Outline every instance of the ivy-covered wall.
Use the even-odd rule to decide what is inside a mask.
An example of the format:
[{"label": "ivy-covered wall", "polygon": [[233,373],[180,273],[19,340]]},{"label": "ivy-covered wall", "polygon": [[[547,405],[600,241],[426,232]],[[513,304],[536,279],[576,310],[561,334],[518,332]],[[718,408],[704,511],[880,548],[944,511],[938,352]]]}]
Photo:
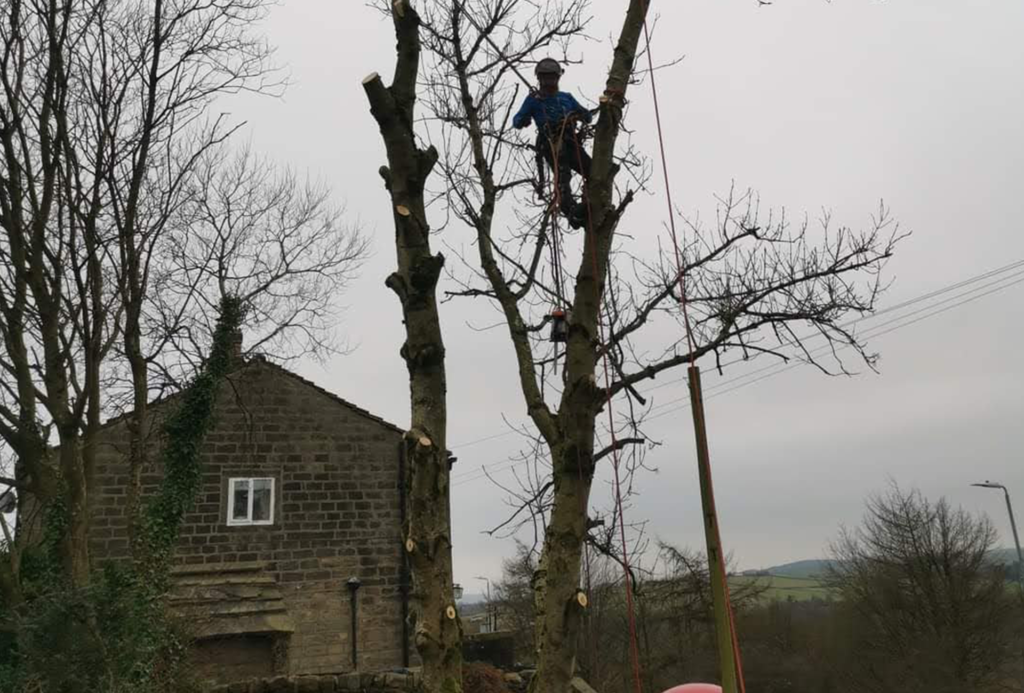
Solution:
[{"label": "ivy-covered wall", "polygon": [[[217,393],[214,422],[201,447],[202,464],[196,505],[185,514],[171,560],[177,586],[171,591],[185,601],[198,636],[231,637],[270,628],[278,643],[275,667],[283,674],[343,673],[352,670],[351,603],[348,579],[359,578],[356,653],[360,671],[377,671],[403,665],[401,542],[398,451],[402,431],[275,365],[257,358],[232,372]],[[115,422],[104,428],[97,466],[97,491],[92,497],[91,547],[95,561],[127,558],[128,544],[125,502],[127,437],[123,423]],[[274,479],[274,516],[272,526],[228,526],[228,480],[233,477],[268,477]],[[160,487],[161,473],[155,468],[143,478],[145,492],[151,499]],[[253,649],[253,673],[264,673],[266,650]],[[154,440],[151,459],[159,460],[160,440]]]}]

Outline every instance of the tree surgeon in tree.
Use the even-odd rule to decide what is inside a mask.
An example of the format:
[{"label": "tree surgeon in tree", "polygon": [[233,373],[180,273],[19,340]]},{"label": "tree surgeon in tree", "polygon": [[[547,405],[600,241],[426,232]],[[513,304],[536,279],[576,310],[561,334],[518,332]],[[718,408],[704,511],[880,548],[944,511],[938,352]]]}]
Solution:
[{"label": "tree surgeon in tree", "polygon": [[[546,58],[539,61],[535,70],[540,89],[530,93],[513,119],[513,126],[518,129],[526,128],[531,121],[537,126],[538,195],[543,191],[544,162],[551,166],[556,178],[559,207],[573,228],[581,228],[586,223],[586,184],[590,176],[591,159],[583,147],[577,125],[578,119],[589,124],[593,114],[581,105],[571,94],[559,90],[559,81],[564,69],[553,58]],[[577,204],[572,196],[571,175],[573,171],[582,176],[584,183],[583,201]]]}]

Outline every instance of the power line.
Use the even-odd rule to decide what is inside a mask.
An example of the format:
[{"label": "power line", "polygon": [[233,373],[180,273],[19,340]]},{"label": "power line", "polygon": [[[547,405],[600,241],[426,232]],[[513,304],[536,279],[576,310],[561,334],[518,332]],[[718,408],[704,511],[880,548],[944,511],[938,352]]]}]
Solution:
[{"label": "power line", "polygon": [[511,430],[494,434],[454,446],[450,446],[454,450],[456,447],[460,450],[485,442],[500,438],[502,438],[520,432],[515,430]]},{"label": "power line", "polygon": [[[865,338],[876,338],[913,325],[926,319],[936,316],[1024,282],[1024,271],[1009,278],[1013,280],[974,296],[956,302],[937,310],[931,310],[934,306],[909,314],[901,319],[925,312],[914,319],[894,325],[886,329],[866,334]],[[805,364],[805,361],[794,361],[787,364],[775,364],[776,370],[738,384],[733,387],[721,390],[708,397],[708,399],[732,392],[746,386],[751,385]],[[650,421],[671,413],[685,409],[689,405],[681,405],[649,417],[645,420]],[[850,345],[843,345],[836,350],[850,349]],[[894,320],[876,327],[883,327],[898,321]],[[827,347],[816,351],[822,353],[832,347]],[[726,384],[722,383],[720,387]]]},{"label": "power line", "polygon": [[[1024,267],[1024,258],[1008,264],[942,287],[845,323],[841,327],[845,329],[861,323],[874,320],[883,316],[977,283]],[[519,431],[511,430],[493,434],[451,447],[455,449],[462,449],[515,434]],[[773,363],[751,372],[739,375],[713,386],[709,390],[722,387],[731,382],[768,370],[779,367],[780,364]],[[684,383],[685,379],[672,379],[641,390],[641,394],[646,394],[665,387]],[[799,338],[801,343],[822,337],[819,332]],[[722,364],[722,369],[740,363],[747,359],[739,358]],[[652,407],[656,409],[676,403],[681,400],[675,400]]]},{"label": "power line", "polygon": [[[901,329],[1024,282],[1024,272],[1018,272],[1008,277],[971,290],[940,302],[898,317],[870,329],[865,335],[866,339],[882,336]],[[756,370],[737,376],[706,389],[715,393],[708,396],[709,399],[740,389],[805,364],[802,359],[786,364],[774,363]],[[519,460],[506,460],[491,468],[485,466],[478,470],[467,471],[457,480],[453,482],[453,486],[478,480],[487,476],[488,473],[501,473],[518,464]],[[688,398],[681,398],[659,406],[666,406],[686,400],[684,404],[648,417],[646,422],[689,408]],[[827,345],[823,348],[812,352],[812,356],[828,350],[831,346]],[[938,310],[933,310],[938,306],[952,302],[956,301]],[[918,298],[904,303],[910,305],[917,303]],[[958,285],[963,286],[974,282],[963,282]],[[906,318],[920,316],[907,322]],[[991,272],[978,276],[992,276]],[[839,349],[850,348],[846,344]],[[725,387],[737,382],[733,387]],[[890,325],[889,329],[880,329]],[[931,295],[939,295],[937,291]],[[977,295],[965,298],[976,293]]]},{"label": "power line", "polygon": [[[839,327],[846,329],[866,321],[870,321],[905,308],[970,285],[1024,267],[1024,258],[1003,266],[940,288],[875,312],[844,323]],[[682,378],[664,382],[642,390],[640,394],[646,394],[655,390],[672,385],[685,382]],[[799,338],[800,343],[823,337],[819,332]],[[740,358],[721,364],[723,368],[742,362],[747,359]],[[774,367],[775,364],[764,368]]]},{"label": "power line", "polygon": [[[847,323],[844,327],[882,316],[997,276],[999,279],[898,316],[866,330],[864,335],[865,339],[880,337],[1018,285],[1024,282],[1024,259],[1003,266],[940,288]],[[774,363],[718,383],[706,390],[714,392],[708,398],[717,397],[756,383],[805,364],[805,360],[795,360],[789,363]],[[491,467],[485,466],[453,476],[452,486],[473,482],[485,477],[491,473],[501,473],[521,463],[521,460],[506,460]],[[689,402],[646,418],[650,421],[687,408]],[[516,431],[509,431],[472,441],[462,447],[510,435]],[[832,349],[830,344],[811,352],[812,357]],[[687,397],[658,405],[654,409],[676,404]],[[723,365],[727,366],[743,361],[739,359]],[[677,380],[656,387],[682,382]],[[821,335],[808,335],[807,340]],[[847,349],[849,345],[844,345],[838,349]]]},{"label": "power line", "polygon": [[[977,292],[982,292],[989,288],[1018,277],[1024,277],[1024,268],[1022,270],[991,282],[915,310],[866,329],[862,336],[865,340],[888,332],[878,332],[879,329],[931,310],[943,305],[963,298]],[[738,375],[709,387],[705,391],[720,389],[733,382],[773,369],[794,367],[805,363],[804,359],[797,359],[791,363],[772,363],[750,372]],[[689,401],[689,396],[652,406],[651,411],[663,408],[684,400]],[[809,352],[812,357],[827,353],[833,347],[829,344]],[[808,341],[823,336],[819,333],[808,337],[800,338],[800,342]],[[723,368],[743,361],[742,358],[723,364]],[[918,300],[904,302],[904,307],[916,304]],[[932,298],[944,292],[933,292]],[[891,313],[891,308],[878,314]],[[850,345],[843,345],[839,349],[847,349]],[[866,318],[861,318],[854,322],[861,322]],[[675,383],[683,383],[681,379]]]}]

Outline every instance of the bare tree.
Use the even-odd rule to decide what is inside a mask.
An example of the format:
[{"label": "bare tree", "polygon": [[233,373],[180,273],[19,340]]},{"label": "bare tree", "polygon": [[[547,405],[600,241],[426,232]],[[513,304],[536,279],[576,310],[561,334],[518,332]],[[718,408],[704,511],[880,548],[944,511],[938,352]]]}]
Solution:
[{"label": "bare tree", "polygon": [[[534,60],[547,54],[565,55],[570,41],[585,31],[588,3],[582,0],[538,4],[521,0],[440,0],[424,11],[425,44],[429,55],[421,89],[432,114],[432,138],[443,143],[439,165],[446,179],[440,195],[450,213],[474,230],[477,257],[467,261],[472,274],[454,294],[493,301],[507,324],[527,413],[548,450],[551,469],[545,539],[536,577],[537,672],[531,690],[565,690],[570,682],[584,601],[579,598],[581,554],[588,532],[591,487],[599,460],[621,465],[619,451],[645,441],[636,413],[646,403],[636,386],[670,369],[713,356],[721,366],[721,356],[733,349],[744,358],[764,353],[810,361],[828,372],[846,372],[841,349],[848,346],[871,366],[872,357],[842,319],[871,310],[883,286],[878,274],[900,238],[884,210],[865,233],[833,228],[826,217],[818,234],[804,224],[793,228],[783,216],[759,215],[756,196],[740,194],[723,198],[716,225],[709,229],[694,221],[686,238],[657,258],[629,257],[626,238],[616,233],[644,177],[642,164],[628,145],[620,146],[628,91],[640,75],[635,67],[649,3],[629,0],[603,92],[595,99],[598,118],[592,130],[592,167],[580,199],[586,201],[586,231],[573,234],[562,229],[555,193],[535,202],[534,147],[512,131],[508,116],[522,93],[518,85]],[[660,346],[641,339],[642,328],[656,318],[675,320],[679,336]],[[557,310],[570,316],[565,351],[547,341],[545,332]],[[830,346],[824,355],[808,346],[807,328]],[[688,325],[677,307],[683,300],[690,310]],[[680,295],[680,274],[686,277],[685,295]],[[626,416],[608,415],[614,405]],[[598,427],[598,417],[606,415],[609,423]]]},{"label": "bare tree", "polygon": [[981,691],[999,691],[1008,679],[1006,668],[1010,655],[1009,638],[1015,608],[1002,573],[986,557],[997,536],[989,520],[952,507],[944,497],[933,503],[916,491],[905,491],[894,485],[885,493],[869,498],[861,527],[842,531],[834,546],[830,582],[840,593],[848,621],[844,625],[846,658],[843,674],[843,690],[877,693],[892,691],[958,691],[968,687]]},{"label": "bare tree", "polygon": [[533,653],[534,616],[532,578],[536,570],[537,553],[534,549],[520,541],[516,541],[514,554],[503,561],[501,579],[494,583],[494,605],[499,614],[499,618],[503,628],[512,632],[515,638],[516,652],[528,657]]},{"label": "bare tree", "polygon": [[[64,574],[76,586],[88,581],[88,490],[91,483],[96,433],[103,415],[120,408],[129,410],[132,519],[137,515],[139,478],[148,463],[145,440],[151,429],[147,404],[157,388],[163,387],[175,347],[189,348],[181,339],[201,311],[219,298],[208,289],[209,273],[194,272],[190,288],[166,273],[181,266],[186,226],[198,235],[202,201],[211,202],[205,220],[218,229],[229,225],[255,244],[277,238],[280,266],[309,268],[310,263],[292,261],[316,237],[352,240],[337,251],[358,256],[364,248],[357,235],[326,230],[337,217],[315,187],[301,190],[270,174],[250,180],[252,195],[280,195],[282,227],[267,219],[248,225],[240,223],[239,210],[216,207],[213,185],[224,178],[211,163],[238,126],[210,113],[216,97],[241,91],[275,92],[281,85],[270,63],[271,49],[252,29],[265,12],[265,0],[229,0],[213,3],[190,0],[48,2],[30,3],[14,0],[2,8],[0,72],[0,304],[0,439],[18,458],[14,484],[35,507],[59,513]],[[273,313],[265,308],[269,296],[298,294],[293,273],[256,268],[242,252],[210,258],[226,265],[225,288],[246,290],[265,335],[274,334],[278,318],[296,329],[324,327],[309,312]],[[321,267],[332,280],[344,275],[340,254]],[[306,283],[321,297],[323,275]],[[169,285],[180,290],[172,307]]]},{"label": "bare tree", "polygon": [[[94,452],[93,435],[101,420],[104,361],[116,344],[121,343],[131,375],[135,408],[131,419],[133,472],[141,468],[142,449],[138,442],[146,423],[147,373],[139,345],[139,319],[147,287],[149,253],[176,198],[181,147],[188,132],[194,152],[223,136],[220,127],[191,128],[214,94],[253,86],[265,71],[263,44],[248,37],[245,22],[259,17],[259,2],[237,0],[223,5],[159,0],[153,4],[93,2],[8,3],[4,11],[0,129],[4,144],[0,262],[2,266],[5,398],[3,438],[19,458],[21,484],[44,504],[61,495],[65,526],[61,552],[69,580],[80,585],[88,579],[87,494]],[[47,460],[49,443],[60,444],[57,466]]]},{"label": "bare tree", "polygon": [[454,600],[451,551],[450,464],[446,445],[447,425],[445,353],[437,307],[436,289],[445,258],[430,251],[431,232],[426,213],[425,186],[439,155],[434,147],[420,148],[414,128],[421,47],[421,18],[409,0],[393,0],[382,9],[392,19],[397,39],[396,60],[392,84],[386,87],[377,72],[363,79],[363,87],[386,148],[388,164],[378,169],[389,195],[394,220],[397,269],[385,281],[401,303],[406,336],[401,352],[410,376],[410,428],[404,437],[405,547],[413,578],[411,617],[415,625],[415,643],[423,664],[422,690],[432,693],[457,693],[462,690],[461,624]]},{"label": "bare tree", "polygon": [[154,366],[161,367],[165,384],[175,388],[181,379],[181,368],[192,372],[206,352],[218,303],[224,296],[237,296],[246,307],[245,351],[288,361],[307,356],[321,358],[344,349],[335,332],[340,312],[338,299],[369,253],[369,242],[358,229],[345,224],[343,210],[332,203],[331,192],[323,183],[300,179],[292,170],[281,170],[246,147],[231,153],[220,147],[209,151],[196,165],[185,184],[186,193],[163,243],[144,322]]}]

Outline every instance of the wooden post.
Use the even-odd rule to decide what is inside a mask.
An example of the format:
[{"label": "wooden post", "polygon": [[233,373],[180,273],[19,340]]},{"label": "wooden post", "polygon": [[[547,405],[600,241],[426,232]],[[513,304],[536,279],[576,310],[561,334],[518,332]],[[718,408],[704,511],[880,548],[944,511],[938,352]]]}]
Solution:
[{"label": "wooden post", "polygon": [[713,607],[723,693],[738,693],[738,680],[734,646],[734,635],[729,611],[727,577],[725,558],[720,537],[711,476],[710,460],[699,367],[691,365],[688,370],[690,393],[697,451],[700,487],[709,572],[712,591]]}]

